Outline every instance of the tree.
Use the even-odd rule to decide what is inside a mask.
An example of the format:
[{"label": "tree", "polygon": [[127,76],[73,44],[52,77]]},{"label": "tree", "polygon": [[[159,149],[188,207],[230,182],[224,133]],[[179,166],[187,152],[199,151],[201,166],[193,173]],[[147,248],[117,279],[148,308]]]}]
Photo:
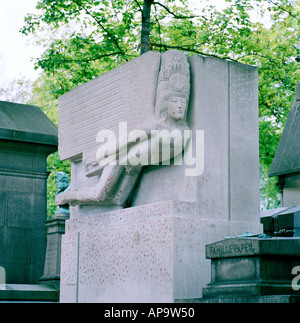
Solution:
[{"label": "tree", "polygon": [[22,104],[26,104],[30,99],[32,94],[31,91],[32,83],[30,80],[22,79],[16,79],[6,84],[4,88],[0,88],[0,100],[7,101],[9,101]]},{"label": "tree", "polygon": [[[38,15],[27,15],[26,24],[21,31],[25,34],[34,34],[46,47],[45,53],[36,61],[36,68],[42,68],[46,74],[42,77],[52,84],[52,99],[56,100],[58,96],[87,81],[149,50],[164,51],[173,47],[189,54],[195,53],[223,58],[248,64],[257,65],[259,69],[260,152],[262,183],[262,197],[267,201],[266,206],[270,207],[278,205],[278,190],[274,180],[266,180],[266,176],[274,155],[295,91],[295,86],[300,77],[297,63],[295,59],[300,50],[299,35],[299,2],[286,0],[227,0],[228,6],[221,11],[209,2],[200,10],[194,10],[188,0],[164,0],[159,1],[149,0],[101,0],[40,0],[36,7],[42,12]],[[269,14],[268,26],[262,23],[262,17]],[[256,21],[252,18],[256,11]],[[273,202],[268,201],[270,196]]]}]

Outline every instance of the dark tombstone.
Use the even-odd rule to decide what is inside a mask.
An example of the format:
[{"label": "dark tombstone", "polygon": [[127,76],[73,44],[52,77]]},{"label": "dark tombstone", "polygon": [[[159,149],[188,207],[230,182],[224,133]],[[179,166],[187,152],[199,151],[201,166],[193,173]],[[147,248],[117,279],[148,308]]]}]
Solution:
[{"label": "dark tombstone", "polygon": [[299,83],[296,90],[296,94],[282,135],[268,176],[279,176],[279,183],[281,190],[281,203],[283,207],[300,205],[300,83]]},{"label": "dark tombstone", "polygon": [[0,102],[0,265],[6,271],[6,284],[34,284],[39,282],[39,278],[43,275],[46,247],[47,235],[45,223],[47,216],[47,179],[49,174],[47,170],[47,156],[57,150],[58,139],[57,134],[57,128],[38,107],[6,102]]},{"label": "dark tombstone", "polygon": [[281,192],[281,208],[270,210],[262,211],[261,216],[261,222],[264,227],[264,233],[272,236],[291,237],[300,237],[300,82],[296,89],[296,94],[283,132],[272,164],[269,173],[269,177],[278,176],[279,181],[278,182]]},{"label": "dark tombstone", "polygon": [[180,299],[176,301],[179,303],[185,302],[196,303],[300,303],[299,288],[300,255],[299,251],[300,243],[300,238],[285,238],[279,237],[267,238],[258,236],[245,238],[241,236],[224,240],[206,245],[206,258],[211,260],[211,281],[203,290],[203,298],[199,299]]},{"label": "dark tombstone", "polygon": [[298,286],[293,286],[293,269],[299,267],[300,255],[299,251],[300,243],[300,238],[234,238],[223,240],[206,246],[206,257],[211,260],[212,267],[211,272],[211,281],[203,290],[203,298],[223,297],[234,297],[237,302],[239,297],[256,297],[276,295],[295,295],[299,296]]}]

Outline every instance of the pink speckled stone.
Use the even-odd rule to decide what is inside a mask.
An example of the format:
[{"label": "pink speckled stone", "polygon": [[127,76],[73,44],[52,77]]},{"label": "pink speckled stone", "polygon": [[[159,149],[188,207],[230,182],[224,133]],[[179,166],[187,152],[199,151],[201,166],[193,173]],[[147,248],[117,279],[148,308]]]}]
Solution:
[{"label": "pink speckled stone", "polygon": [[63,242],[61,281],[61,302],[134,302],[172,302],[176,299],[201,297],[203,288],[210,280],[210,261],[205,259],[205,245],[214,241],[221,240],[223,235],[233,235],[248,231],[256,232],[258,226],[250,223],[205,220],[195,216],[194,203],[175,201],[166,201],[102,214],[83,217],[69,220]]}]

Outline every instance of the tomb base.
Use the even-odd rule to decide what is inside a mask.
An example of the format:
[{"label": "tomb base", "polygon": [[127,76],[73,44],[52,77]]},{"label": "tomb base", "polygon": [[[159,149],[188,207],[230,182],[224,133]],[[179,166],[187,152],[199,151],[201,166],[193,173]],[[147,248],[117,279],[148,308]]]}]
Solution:
[{"label": "tomb base", "polygon": [[0,284],[0,303],[44,303],[42,302],[49,303],[54,303],[58,302],[58,292],[54,289],[47,286],[40,285],[34,284],[36,285],[30,284]]},{"label": "tomb base", "polygon": [[148,303],[173,302],[178,299],[202,298],[202,289],[210,280],[210,262],[205,256],[205,245],[222,239],[224,235],[229,236],[241,234],[245,232],[262,233],[261,224],[249,222],[210,220],[208,214],[206,219],[201,219],[196,216],[195,203],[191,202],[171,201],[167,201],[110,212],[103,214],[72,218],[66,222],[66,233],[63,237],[62,245],[61,288],[60,298],[61,302],[67,302]]},{"label": "tomb base", "polygon": [[61,238],[65,231],[65,222],[68,218],[68,215],[64,214],[57,214],[51,219],[46,222],[46,226],[48,230],[48,235],[46,253],[45,263],[44,270],[44,275],[40,278],[40,282],[47,285],[59,290],[60,288],[60,275],[61,253]]},{"label": "tomb base", "polygon": [[234,238],[210,244],[206,247],[206,257],[211,260],[212,270],[212,276],[211,281],[203,290],[203,302],[227,302],[234,302],[229,299],[235,299],[239,302],[246,302],[246,300],[260,302],[267,299],[271,301],[275,299],[277,295],[296,295],[298,298],[290,301],[299,301],[299,290],[297,283],[299,279],[295,276],[298,272],[300,257],[299,251],[300,243],[300,238],[270,238],[266,239],[252,238]]}]

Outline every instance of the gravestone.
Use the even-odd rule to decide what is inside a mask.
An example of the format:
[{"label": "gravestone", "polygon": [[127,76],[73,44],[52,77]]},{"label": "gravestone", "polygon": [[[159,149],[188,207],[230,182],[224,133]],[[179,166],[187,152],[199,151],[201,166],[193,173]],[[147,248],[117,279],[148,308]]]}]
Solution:
[{"label": "gravestone", "polygon": [[211,283],[204,289],[203,294],[204,298],[223,296],[230,296],[234,295],[245,296],[286,295],[299,294],[298,290],[293,289],[292,282],[294,277],[292,273],[294,267],[299,266],[300,256],[299,250],[300,244],[300,238],[272,238],[268,239],[250,238],[235,238],[214,243],[206,246],[206,255],[212,262],[212,276]]},{"label": "gravestone", "polygon": [[0,245],[1,249],[0,256],[0,266],[5,269],[7,284],[37,284],[43,272],[45,257],[47,234],[45,224],[47,213],[47,156],[56,151],[58,142],[57,133],[57,128],[38,107],[6,102],[0,102]]},{"label": "gravestone", "polygon": [[300,107],[300,83],[298,83],[294,100],[274,158],[269,173],[269,177],[278,176],[278,182],[281,194],[281,208],[270,210],[262,211],[261,216],[261,221],[264,226],[264,233],[271,235],[277,235],[295,237],[300,237],[300,126],[300,115],[299,111]]},{"label": "gravestone", "polygon": [[69,217],[64,214],[57,215],[53,216],[50,220],[46,221],[47,233],[47,246],[46,251],[44,271],[43,275],[40,279],[41,283],[52,287],[58,290],[60,289],[60,278],[61,256],[61,240],[62,236],[65,232],[65,222]]},{"label": "gravestone", "polygon": [[300,126],[299,128],[300,120],[300,83],[298,83],[296,89],[296,94],[283,132],[272,164],[269,173],[269,177],[275,176],[279,176],[279,184],[281,191],[281,203],[282,207],[295,206],[300,205]]},{"label": "gravestone", "polygon": [[300,206],[295,207],[291,206],[290,207],[286,207],[265,211],[262,212],[261,222],[264,228],[264,233],[268,235],[273,236],[300,237]]},{"label": "gravestone", "polygon": [[300,238],[267,238],[251,237],[245,238],[237,237],[216,242],[206,246],[206,257],[211,260],[211,281],[203,289],[203,299],[177,300],[178,303],[184,302],[203,303],[299,303],[300,301],[298,278],[300,255],[299,251],[300,243]]},{"label": "gravestone", "polygon": [[[72,167],[71,189],[56,200],[58,204],[71,203],[70,220],[66,221],[66,233],[62,238],[61,302],[172,302],[176,299],[201,297],[202,289],[210,278],[210,263],[205,257],[205,245],[221,239],[223,235],[236,235],[248,231],[261,233],[259,218],[258,113],[257,68],[224,60],[195,55],[188,58],[182,53],[174,50],[165,53],[149,52],[61,96],[59,100],[59,153],[62,160],[70,159]],[[161,146],[170,148],[169,158],[152,153],[156,149],[148,141],[156,136],[158,130],[173,130],[173,136],[165,146],[166,138],[161,132]],[[143,165],[121,164],[123,149],[127,142],[129,146],[127,159],[148,161]],[[118,154],[119,164],[100,164],[108,160],[114,162]],[[149,163],[149,146],[155,163]],[[119,144],[119,151],[114,150],[115,143]]]}]

